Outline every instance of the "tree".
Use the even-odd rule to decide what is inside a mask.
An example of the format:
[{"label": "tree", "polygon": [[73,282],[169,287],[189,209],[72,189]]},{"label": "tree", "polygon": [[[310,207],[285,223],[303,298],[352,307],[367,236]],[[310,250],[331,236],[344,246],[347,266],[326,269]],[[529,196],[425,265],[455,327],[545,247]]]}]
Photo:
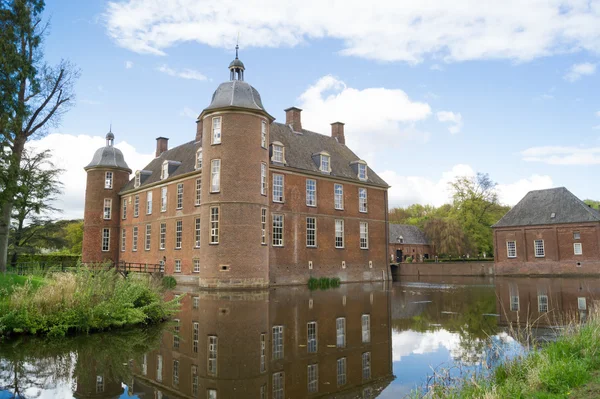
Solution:
[{"label": "tree", "polygon": [[442,254],[458,256],[463,255],[467,250],[467,240],[462,228],[457,220],[449,218],[432,218],[425,223],[423,229],[424,232],[435,247],[437,253]]},{"label": "tree", "polygon": [[0,146],[5,167],[0,174],[0,181],[4,189],[0,204],[0,272],[4,272],[6,268],[8,241],[14,197],[18,190],[17,182],[26,142],[31,138],[44,135],[49,127],[57,125],[63,113],[72,105],[74,100],[73,85],[80,73],[68,62],[63,60],[55,67],[45,64],[43,60],[42,42],[47,25],[42,23],[41,14],[45,5],[44,0],[0,0]]},{"label": "tree", "polygon": [[52,215],[60,211],[52,205],[62,190],[62,184],[59,179],[62,169],[57,169],[50,159],[51,155],[49,151],[44,151],[36,154],[24,151],[17,183],[18,190],[13,200],[12,224],[9,245],[12,251],[11,264],[16,264],[18,255],[22,253],[33,253],[38,247],[55,247],[64,246],[64,241],[58,234],[53,234],[53,230],[58,232],[63,228],[52,221]]},{"label": "tree", "polygon": [[584,203],[593,208],[593,209],[600,210],[600,201],[590,200],[592,199],[587,199],[583,201],[585,202]]}]

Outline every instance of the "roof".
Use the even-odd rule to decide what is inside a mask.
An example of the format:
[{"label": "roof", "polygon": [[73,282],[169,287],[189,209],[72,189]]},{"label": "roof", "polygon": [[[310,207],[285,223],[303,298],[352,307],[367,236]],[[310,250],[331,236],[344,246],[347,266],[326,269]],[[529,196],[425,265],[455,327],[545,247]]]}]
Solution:
[{"label": "roof", "polygon": [[[331,159],[331,172],[328,176],[337,177],[354,180],[358,183],[371,184],[388,188],[387,183],[376,174],[372,169],[368,168],[367,174],[368,180],[364,182],[358,179],[357,174],[353,169],[351,163],[361,159],[346,146],[339,143],[335,138],[305,130],[300,133],[294,131],[287,125],[279,123],[271,123],[270,142],[280,141],[285,147],[285,156],[286,164],[283,168],[291,168],[320,174],[319,167],[313,160],[313,154],[323,151],[329,152]],[[150,171],[151,175],[141,182],[140,188],[160,181],[162,163],[167,160],[182,162],[179,166],[169,174],[169,179],[191,172],[195,171],[196,152],[201,146],[200,142],[191,141],[166,151],[149,163],[143,170]],[[134,189],[134,178],[123,187],[122,192]]]},{"label": "roof", "polygon": [[220,84],[213,94],[211,103],[204,111],[221,108],[234,107],[261,111],[267,113],[262,103],[260,95],[256,89],[246,82],[241,80],[232,80]]},{"label": "roof", "polygon": [[113,146],[108,146],[97,149],[93,157],[91,162],[84,169],[86,170],[97,167],[101,167],[116,168],[127,170],[131,173],[131,170],[128,166],[121,151]]},{"label": "roof", "polygon": [[416,226],[403,224],[397,224],[389,223],[389,237],[390,243],[399,243],[399,237],[403,237],[403,244],[416,244],[429,245],[430,241],[429,240],[423,231]]},{"label": "roof", "polygon": [[531,191],[498,221],[493,227],[527,226],[589,222],[596,222],[600,221],[600,213],[586,204],[564,187]]}]

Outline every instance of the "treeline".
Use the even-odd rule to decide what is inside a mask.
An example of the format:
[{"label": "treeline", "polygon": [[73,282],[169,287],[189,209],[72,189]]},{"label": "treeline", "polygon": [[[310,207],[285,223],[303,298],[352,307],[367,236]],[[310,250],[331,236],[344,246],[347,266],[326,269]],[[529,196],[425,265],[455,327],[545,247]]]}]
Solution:
[{"label": "treeline", "polygon": [[463,256],[476,257],[493,257],[493,236],[491,226],[499,220],[511,207],[499,204],[497,184],[490,179],[488,174],[479,173],[472,177],[459,177],[450,183],[452,198],[451,203],[436,207],[429,205],[414,204],[405,208],[399,207],[390,210],[389,219],[391,223],[409,224],[421,228],[435,246],[438,255],[456,257]]}]

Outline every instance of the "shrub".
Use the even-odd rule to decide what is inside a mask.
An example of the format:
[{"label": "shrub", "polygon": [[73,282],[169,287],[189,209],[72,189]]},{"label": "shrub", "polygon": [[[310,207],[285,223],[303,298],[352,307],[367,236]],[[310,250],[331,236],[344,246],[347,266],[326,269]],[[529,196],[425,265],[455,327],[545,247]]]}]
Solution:
[{"label": "shrub", "polygon": [[325,290],[331,288],[336,288],[340,286],[341,280],[335,276],[334,278],[322,277],[320,278],[310,277],[308,281],[308,285],[310,290],[320,289]]},{"label": "shrub", "polygon": [[408,256],[405,261],[405,262],[410,263],[414,262],[413,261],[413,258],[410,256]]},{"label": "shrub", "polygon": [[167,289],[172,289],[176,287],[177,283],[176,279],[172,276],[164,276],[162,280],[163,287]]}]

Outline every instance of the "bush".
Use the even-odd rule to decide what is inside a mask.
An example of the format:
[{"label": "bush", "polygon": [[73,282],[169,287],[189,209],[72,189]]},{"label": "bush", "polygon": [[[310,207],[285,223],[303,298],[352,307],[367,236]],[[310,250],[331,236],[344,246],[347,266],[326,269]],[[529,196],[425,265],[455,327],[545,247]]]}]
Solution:
[{"label": "bush", "polygon": [[176,279],[172,276],[164,276],[162,280],[163,287],[167,289],[172,289],[176,287],[177,283]]},{"label": "bush", "polygon": [[310,290],[314,290],[318,289],[325,290],[331,288],[337,288],[341,285],[341,280],[335,276],[334,278],[322,277],[320,278],[310,277],[308,281],[308,285]]},{"label": "bush", "polygon": [[413,262],[413,258],[410,256],[408,256],[405,261],[407,263],[411,263]]}]

